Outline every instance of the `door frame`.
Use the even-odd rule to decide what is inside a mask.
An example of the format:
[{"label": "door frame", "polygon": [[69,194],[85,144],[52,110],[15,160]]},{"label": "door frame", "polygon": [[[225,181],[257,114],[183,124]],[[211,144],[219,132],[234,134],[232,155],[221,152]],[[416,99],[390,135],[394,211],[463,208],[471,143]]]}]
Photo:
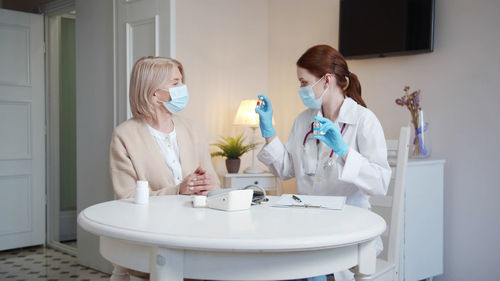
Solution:
[{"label": "door frame", "polygon": [[60,135],[59,128],[59,74],[59,45],[55,44],[55,52],[50,44],[54,42],[60,43],[60,27],[56,27],[53,33],[50,32],[51,26],[51,18],[57,16],[75,18],[74,16],[68,16],[70,12],[75,11],[75,0],[57,0],[46,4],[41,8],[44,18],[45,64],[45,72],[46,128],[46,188],[47,203],[46,206],[46,245],[53,248],[73,256],[77,256],[77,248],[59,242],[60,192],[60,157],[59,153],[60,147],[59,139]]}]

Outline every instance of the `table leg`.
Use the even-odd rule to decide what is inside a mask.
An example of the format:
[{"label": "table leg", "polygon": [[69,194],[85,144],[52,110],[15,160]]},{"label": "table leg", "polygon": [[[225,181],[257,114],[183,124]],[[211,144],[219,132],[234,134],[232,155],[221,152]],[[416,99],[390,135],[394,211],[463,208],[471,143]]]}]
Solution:
[{"label": "table leg", "polygon": [[153,246],[151,251],[150,260],[150,281],[183,281],[184,266],[183,262],[184,258],[184,251],[182,250],[160,248],[160,247]]},{"label": "table leg", "polygon": [[355,281],[368,281],[372,279],[372,274],[374,274],[376,269],[376,250],[375,245],[376,241],[374,238],[373,240],[359,244],[358,247],[358,257],[359,261],[358,266],[354,268],[355,276]]}]

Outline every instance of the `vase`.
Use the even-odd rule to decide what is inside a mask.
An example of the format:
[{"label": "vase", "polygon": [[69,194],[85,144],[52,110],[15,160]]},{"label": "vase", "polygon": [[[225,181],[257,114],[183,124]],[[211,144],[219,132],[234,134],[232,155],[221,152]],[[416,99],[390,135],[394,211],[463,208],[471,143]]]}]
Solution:
[{"label": "vase", "polygon": [[431,148],[429,134],[429,129],[430,127],[427,121],[424,117],[424,112],[421,110],[419,110],[417,116],[417,120],[411,120],[413,130],[412,131],[410,140],[409,157],[411,158],[415,158],[419,159],[426,158],[430,157],[431,153]]},{"label": "vase", "polygon": [[226,159],[226,168],[229,174],[230,173],[238,173],[240,166],[241,160],[239,159]]}]

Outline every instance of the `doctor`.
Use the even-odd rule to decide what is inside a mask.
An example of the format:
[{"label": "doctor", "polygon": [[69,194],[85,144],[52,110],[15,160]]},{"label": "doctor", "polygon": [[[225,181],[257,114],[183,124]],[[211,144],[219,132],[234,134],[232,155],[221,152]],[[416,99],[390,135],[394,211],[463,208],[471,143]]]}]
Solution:
[{"label": "doctor", "polygon": [[[319,45],[309,48],[297,61],[297,75],[300,85],[298,92],[302,101],[308,108],[296,118],[287,143],[283,144],[277,136],[272,124],[273,109],[269,99],[263,95],[265,106],[255,111],[259,114],[261,134],[266,140],[266,144],[258,155],[258,159],[268,167],[273,174],[284,180],[296,177],[298,194],[342,196],[346,196],[348,204],[370,209],[369,197],[373,195],[382,195],[386,193],[391,177],[391,171],[387,159],[387,147],[382,127],[374,113],[367,108],[361,96],[361,87],[357,76],[349,70],[344,57],[335,49],[327,45]],[[349,271],[335,273],[335,280],[353,280],[353,274]],[[376,247],[378,255],[383,248],[380,238],[378,238]],[[326,275],[307,279],[310,280],[326,280]],[[314,127],[314,121],[319,122]]]}]

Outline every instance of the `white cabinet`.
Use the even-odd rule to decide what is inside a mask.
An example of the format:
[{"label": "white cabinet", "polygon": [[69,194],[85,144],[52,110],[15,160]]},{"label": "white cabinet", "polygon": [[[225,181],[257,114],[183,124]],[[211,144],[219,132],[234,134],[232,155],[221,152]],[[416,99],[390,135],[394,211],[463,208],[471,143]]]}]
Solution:
[{"label": "white cabinet", "polygon": [[403,222],[403,232],[400,259],[400,269],[399,280],[414,281],[430,278],[439,275],[443,274],[443,210],[444,160],[409,160],[406,175],[405,196]]},{"label": "white cabinet", "polygon": [[230,173],[224,175],[223,180],[223,188],[228,188],[235,187],[242,188],[251,185],[255,185],[260,187],[266,190],[266,191],[271,190],[277,192],[274,194],[279,195],[280,193],[280,185],[278,179],[274,175],[270,173],[250,174],[234,174]]}]

